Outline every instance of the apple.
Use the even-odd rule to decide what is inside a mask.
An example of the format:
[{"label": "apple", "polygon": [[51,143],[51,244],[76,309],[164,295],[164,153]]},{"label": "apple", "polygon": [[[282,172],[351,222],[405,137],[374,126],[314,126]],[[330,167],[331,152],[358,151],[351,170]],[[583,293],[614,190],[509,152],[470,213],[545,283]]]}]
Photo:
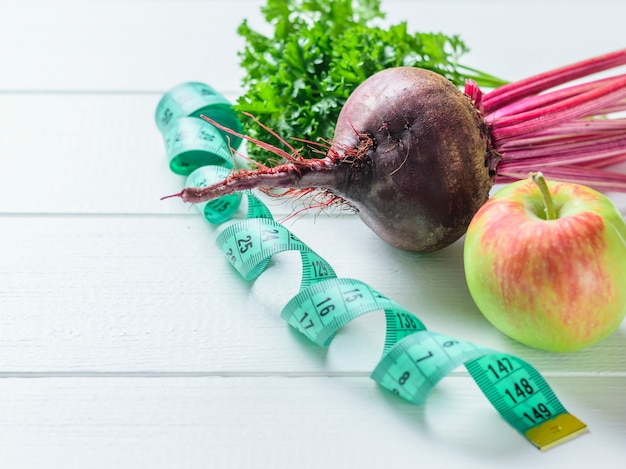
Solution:
[{"label": "apple", "polygon": [[469,226],[464,243],[464,262],[465,274],[470,293],[480,311],[501,332],[526,345],[553,352],[570,352],[580,350],[599,342],[616,330],[626,315],[626,222],[611,200],[599,192],[578,184],[546,181],[541,173],[531,173],[530,178],[506,185],[493,195],[475,215]]}]

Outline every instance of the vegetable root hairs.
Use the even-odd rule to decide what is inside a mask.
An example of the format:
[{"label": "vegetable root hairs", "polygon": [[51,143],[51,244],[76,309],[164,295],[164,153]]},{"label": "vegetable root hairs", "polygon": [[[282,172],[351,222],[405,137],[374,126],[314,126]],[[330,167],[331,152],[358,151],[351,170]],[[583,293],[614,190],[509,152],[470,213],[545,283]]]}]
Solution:
[{"label": "vegetable root hairs", "polygon": [[[366,151],[374,144],[370,136],[356,132],[361,143],[357,149],[339,144],[332,146],[327,142],[312,142],[296,138],[292,140],[313,145],[312,152],[327,155],[323,158],[304,158],[300,150],[295,148],[286,140],[260,122],[251,113],[244,113],[285,145],[292,153],[262,141],[237,132],[224,126],[205,115],[199,116],[218,128],[261,147],[286,161],[286,163],[271,167],[260,164],[258,170],[238,170],[222,182],[204,188],[192,187],[184,188],[180,193],[164,196],[161,200],[179,196],[184,202],[196,203],[215,198],[237,191],[258,188],[267,195],[274,197],[290,196],[296,198],[300,198],[306,195],[315,194],[315,196],[304,208],[294,212],[289,218],[296,216],[305,210],[328,208],[334,206],[340,206],[345,209],[355,210],[350,202],[328,190],[319,190],[332,175],[330,171],[336,171],[336,165],[339,161],[342,166],[350,166],[354,169],[360,169],[360,161],[365,158]],[[319,181],[315,186],[299,187],[298,182],[304,174],[311,176],[306,179],[308,184]],[[287,188],[279,193],[270,190],[274,188]]]}]

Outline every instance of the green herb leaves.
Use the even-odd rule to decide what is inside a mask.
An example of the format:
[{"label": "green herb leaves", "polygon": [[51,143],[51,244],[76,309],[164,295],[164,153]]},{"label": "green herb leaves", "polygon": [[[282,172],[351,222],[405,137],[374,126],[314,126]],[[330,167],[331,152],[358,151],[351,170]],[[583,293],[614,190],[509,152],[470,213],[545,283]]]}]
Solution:
[{"label": "green herb leaves", "polygon": [[[240,63],[246,73],[243,83],[244,92],[235,106],[238,111],[252,113],[258,120],[284,138],[294,137],[317,142],[331,139],[339,111],[352,90],[371,75],[383,69],[396,66],[418,66],[440,73],[458,85],[462,85],[466,78],[473,78],[479,85],[489,87],[499,86],[505,82],[481,72],[459,65],[459,58],[468,50],[459,37],[433,33],[410,33],[405,22],[395,25],[383,27],[380,22],[385,16],[380,10],[380,0],[268,0],[262,11],[266,21],[274,27],[274,36],[266,36],[254,30],[244,21],[237,30],[245,40],[245,47],[240,53]],[[280,146],[277,140],[246,116],[242,120],[247,135]],[[247,152],[252,159],[267,164],[270,153],[251,145]]]}]

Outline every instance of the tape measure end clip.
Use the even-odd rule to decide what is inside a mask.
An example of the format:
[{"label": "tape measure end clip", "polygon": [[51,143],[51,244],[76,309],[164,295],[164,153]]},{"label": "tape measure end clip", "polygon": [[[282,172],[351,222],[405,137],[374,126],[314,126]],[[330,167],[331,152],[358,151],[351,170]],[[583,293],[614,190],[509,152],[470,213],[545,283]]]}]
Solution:
[{"label": "tape measure end clip", "polygon": [[574,416],[568,413],[564,413],[554,418],[543,423],[528,430],[525,435],[530,441],[542,451],[548,450],[588,432],[587,425]]}]

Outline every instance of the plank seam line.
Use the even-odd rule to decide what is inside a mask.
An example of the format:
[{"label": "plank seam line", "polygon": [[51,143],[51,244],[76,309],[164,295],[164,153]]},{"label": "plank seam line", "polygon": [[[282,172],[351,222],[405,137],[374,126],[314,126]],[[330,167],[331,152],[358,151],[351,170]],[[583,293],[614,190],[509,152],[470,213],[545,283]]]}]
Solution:
[{"label": "plank seam line", "polygon": [[[86,371],[8,371],[0,372],[0,379],[21,378],[369,378],[370,373],[365,371],[343,371],[339,372],[315,371],[311,372],[295,371],[190,371]],[[626,378],[626,372],[543,372],[544,377],[549,378]],[[469,378],[469,374],[462,369],[448,374],[446,378]]]}]

